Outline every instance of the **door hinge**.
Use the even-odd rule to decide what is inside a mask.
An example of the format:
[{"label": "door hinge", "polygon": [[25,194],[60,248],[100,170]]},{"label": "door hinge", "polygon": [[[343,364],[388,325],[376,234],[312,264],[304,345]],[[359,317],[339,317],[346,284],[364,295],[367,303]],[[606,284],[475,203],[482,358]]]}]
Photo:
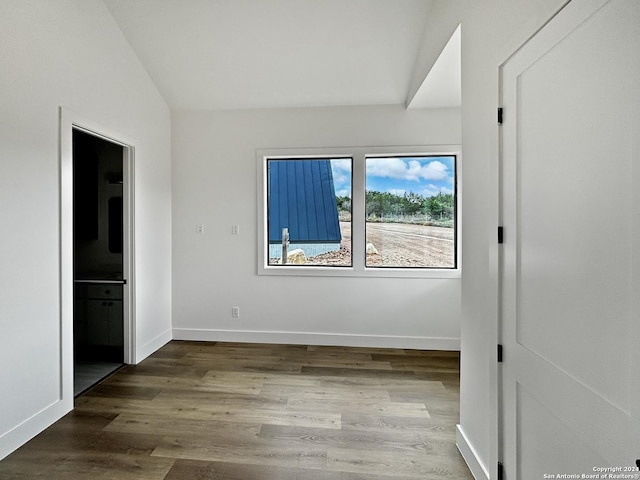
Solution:
[{"label": "door hinge", "polygon": [[497,480],[503,480],[504,476],[504,471],[503,464],[500,462],[498,462],[497,469]]},{"label": "door hinge", "polygon": [[497,117],[498,125],[502,125],[503,123],[503,109],[504,108],[500,107],[497,110]]},{"label": "door hinge", "polygon": [[498,226],[497,233],[498,244],[503,244],[504,240],[504,230],[503,226]]},{"label": "door hinge", "polygon": [[498,363],[502,363],[503,361],[503,348],[502,344],[498,344],[497,347],[497,361]]}]

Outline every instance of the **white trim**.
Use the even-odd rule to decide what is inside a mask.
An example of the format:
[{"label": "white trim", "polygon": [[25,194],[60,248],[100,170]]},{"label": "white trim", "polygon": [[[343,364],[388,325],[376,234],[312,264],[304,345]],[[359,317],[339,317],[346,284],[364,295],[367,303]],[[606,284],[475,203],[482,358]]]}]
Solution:
[{"label": "white trim", "polygon": [[[506,81],[515,82],[511,93],[512,105],[520,94],[519,80],[522,73],[537,62],[548,52],[559,44],[566,41],[567,37],[612,0],[589,0],[573,1],[567,0],[526,38],[522,38],[520,42],[511,44],[503,62],[498,65],[498,83],[499,104],[509,106],[509,95],[504,86]],[[503,367],[499,367],[497,375],[491,377],[491,399],[499,414],[495,424],[491,425],[491,451],[492,457],[495,451],[498,458],[511,463],[511,470],[516,473],[521,463],[521,452],[516,448],[510,448],[511,452],[505,452],[505,446],[509,446],[517,436],[518,424],[510,420],[519,417],[516,401],[509,398],[508,377],[515,377],[516,386],[526,379],[521,379],[517,372],[506,373],[507,363]],[[495,316],[499,343],[509,342],[507,329],[513,326],[513,319],[505,323],[502,312],[506,285],[505,276],[507,258],[503,251],[493,255],[495,264],[491,272],[491,280],[496,286],[494,292],[496,300],[495,307],[498,314]],[[493,208],[498,214],[502,226],[509,198],[505,198],[504,175],[502,168],[505,157],[504,150],[507,136],[501,127],[497,139],[498,155],[494,156],[493,186],[498,192],[499,204]],[[605,428],[600,430],[614,431],[619,435],[623,435],[623,428],[614,428],[608,420]],[[518,331],[511,334],[513,345],[521,347]],[[543,384],[540,391],[553,391],[556,398],[560,398],[559,393]],[[511,135],[519,139],[520,131],[517,127]],[[511,118],[519,118],[518,112],[511,110]],[[515,218],[516,229],[520,229],[520,218]],[[591,444],[591,452],[600,453],[595,445]],[[600,442],[600,445],[611,446],[613,442]],[[582,438],[590,438],[588,434],[582,435],[572,432]],[[578,421],[573,424],[582,427],[585,423]],[[556,418],[561,418],[566,422],[565,416],[556,414]],[[519,160],[520,151],[517,147],[515,154]],[[569,408],[575,410],[573,402]],[[519,269],[519,264],[511,269]],[[598,418],[608,418],[604,415]],[[571,425],[570,421],[564,426]],[[566,381],[560,383],[565,386]],[[521,195],[518,189],[517,196]],[[509,472],[505,470],[507,477]]]},{"label": "white trim", "polygon": [[67,402],[61,400],[53,403],[43,409],[22,422],[0,436],[0,460],[1,460],[26,443],[72,410],[72,406],[67,405]]},{"label": "white trim", "polygon": [[[461,278],[462,264],[462,221],[462,161],[460,145],[423,145],[421,146],[382,146],[276,149],[260,149],[256,150],[257,208],[257,229],[258,233],[257,256],[258,260],[257,275],[367,277],[388,278],[427,278],[456,279]],[[452,155],[456,156],[456,237],[457,269],[419,268],[366,268],[364,264],[365,254],[365,242],[363,237],[365,229],[364,185],[365,177],[365,158],[385,155],[448,156]],[[353,158],[352,169],[352,267],[292,266],[268,266],[267,249],[267,175],[266,160],[278,158]],[[356,193],[361,194],[361,198],[356,198]]]},{"label": "white trim", "polygon": [[[503,224],[502,173],[503,142],[502,127],[495,126],[496,135],[490,141],[489,190],[492,196],[489,217],[495,219],[495,226],[491,225],[489,231],[489,272],[487,280],[489,289],[488,318],[492,318],[487,331],[492,339],[491,346],[503,343],[502,332],[501,291],[502,287],[500,273],[502,271],[503,259],[502,247],[495,241],[496,227]],[[502,43],[492,56],[497,64],[498,106],[503,106],[503,70],[506,63],[513,57],[554,19],[566,7],[570,4],[572,0],[561,0],[555,10],[551,10],[548,17],[543,21],[536,17],[531,17],[520,27],[520,33]],[[496,470],[497,463],[502,458],[504,427],[501,422],[503,414],[501,369],[497,362],[492,362],[489,368],[489,398],[491,407],[488,413],[489,421],[489,455],[488,460],[493,474]],[[609,0],[593,0],[599,2]]]},{"label": "white trim", "polygon": [[179,329],[173,329],[173,340],[241,342],[251,343],[313,345],[383,348],[460,351],[460,338],[369,335],[358,335],[327,333],[293,332],[285,331],[250,331],[211,329]]},{"label": "white trim", "polygon": [[135,312],[136,312],[135,277],[135,170],[135,146],[131,145],[124,147],[123,170],[124,189],[123,194],[124,209],[123,216],[123,278],[127,278],[127,286],[123,290],[123,313],[125,317],[124,340],[125,351],[124,356],[125,363],[136,363],[136,349],[137,351]]},{"label": "white trim", "polygon": [[477,480],[489,480],[490,477],[487,469],[481,461],[479,456],[464,433],[461,425],[456,425],[456,445],[458,449],[463,457],[473,476]]},{"label": "white trim", "polygon": [[136,364],[140,362],[155,352],[168,343],[172,340],[172,329],[168,329],[145,344],[137,348],[138,357],[135,358],[135,362]]},{"label": "white trim", "polygon": [[73,173],[72,135],[73,129],[78,129],[124,147],[124,178],[127,189],[123,200],[128,202],[125,206],[124,228],[123,233],[129,235],[123,244],[123,266],[127,283],[124,287],[125,347],[125,363],[132,363],[136,357],[135,330],[135,262],[134,239],[134,201],[135,141],[116,131],[60,106],[60,278],[61,356],[62,371],[61,386],[61,399],[71,411],[73,407],[73,241]]}]

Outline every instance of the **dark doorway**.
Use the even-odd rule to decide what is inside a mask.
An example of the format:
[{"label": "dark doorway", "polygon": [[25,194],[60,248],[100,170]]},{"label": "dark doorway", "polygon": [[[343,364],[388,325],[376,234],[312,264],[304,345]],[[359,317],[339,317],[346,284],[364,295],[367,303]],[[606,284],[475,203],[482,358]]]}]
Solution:
[{"label": "dark doorway", "polygon": [[123,365],[124,357],[124,330],[123,289],[126,282],[123,276],[123,197],[124,147],[78,129],[73,129],[73,184],[74,324],[74,395],[78,395]]}]

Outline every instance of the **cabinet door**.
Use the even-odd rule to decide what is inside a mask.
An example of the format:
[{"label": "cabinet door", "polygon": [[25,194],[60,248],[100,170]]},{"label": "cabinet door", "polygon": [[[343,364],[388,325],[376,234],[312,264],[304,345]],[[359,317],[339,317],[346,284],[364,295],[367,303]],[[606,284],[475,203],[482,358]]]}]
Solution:
[{"label": "cabinet door", "polygon": [[108,318],[108,337],[107,344],[111,346],[123,346],[124,342],[123,333],[123,302],[119,300],[111,300],[107,302],[109,311]]},{"label": "cabinet door", "polygon": [[87,311],[86,323],[87,335],[87,345],[106,345],[109,337],[109,310],[108,301],[96,299],[87,299],[86,303]]},{"label": "cabinet door", "polygon": [[74,300],[74,344],[75,346],[86,344],[86,317],[84,309],[85,309],[85,299],[76,297]]}]

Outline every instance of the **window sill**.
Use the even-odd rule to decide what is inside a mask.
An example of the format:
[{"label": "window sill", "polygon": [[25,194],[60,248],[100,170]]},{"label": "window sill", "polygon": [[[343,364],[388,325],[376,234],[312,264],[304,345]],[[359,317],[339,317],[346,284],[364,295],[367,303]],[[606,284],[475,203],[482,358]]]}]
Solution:
[{"label": "window sill", "polygon": [[393,268],[389,267],[357,269],[350,267],[299,266],[266,266],[258,268],[258,275],[271,276],[293,276],[334,277],[391,278],[410,278],[433,279],[457,279],[461,278],[461,269],[447,269]]}]

